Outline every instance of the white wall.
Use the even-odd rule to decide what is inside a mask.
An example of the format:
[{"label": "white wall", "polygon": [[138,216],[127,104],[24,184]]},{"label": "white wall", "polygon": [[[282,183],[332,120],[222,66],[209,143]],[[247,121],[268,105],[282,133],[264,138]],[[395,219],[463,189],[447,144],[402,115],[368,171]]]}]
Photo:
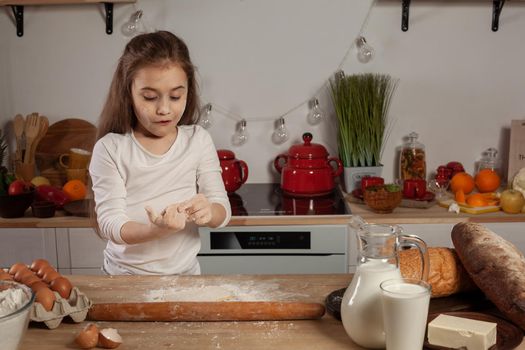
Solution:
[{"label": "white wall", "polygon": [[[103,5],[26,6],[24,17],[24,37],[17,37],[9,6],[0,10],[0,126],[9,131],[9,122],[16,113],[26,114],[36,111],[48,116],[52,123],[67,117],[80,117],[96,123],[117,60],[127,40],[120,32],[120,27],[138,7],[144,10],[144,18],[150,29],[167,29],[185,38],[199,71],[203,102],[211,101],[247,119],[251,138],[245,146],[231,147],[230,140],[235,121],[215,112],[211,133],[218,148],[229,148],[248,163],[250,170],[249,182],[269,182],[276,176],[271,164],[276,155],[287,150],[306,130],[314,133],[314,142],[323,143],[334,156],[337,152],[333,122],[312,127],[305,122],[308,108],[304,105],[285,117],[292,139],[280,147],[271,143],[272,119],[312,97],[334,73],[359,30],[371,0],[263,0],[140,0],[135,4],[115,5],[115,31],[113,35],[105,35]],[[384,175],[389,181],[396,176],[396,150],[410,131],[417,131],[426,147],[429,170],[451,160],[461,161],[471,173],[481,152],[488,147],[497,147],[507,161],[509,128],[511,119],[525,119],[525,49],[522,38],[525,25],[525,3],[507,2],[502,12],[499,32],[490,31],[492,10],[490,1],[416,1],[410,7],[410,28],[408,32],[400,31],[401,1],[382,0],[374,7],[364,33],[368,41],[376,50],[376,59],[367,65],[359,64],[353,51],[343,65],[344,73],[371,72],[389,73],[400,80],[391,108],[392,129],[383,153]],[[324,89],[319,98],[325,110],[331,114],[330,100]]]}]

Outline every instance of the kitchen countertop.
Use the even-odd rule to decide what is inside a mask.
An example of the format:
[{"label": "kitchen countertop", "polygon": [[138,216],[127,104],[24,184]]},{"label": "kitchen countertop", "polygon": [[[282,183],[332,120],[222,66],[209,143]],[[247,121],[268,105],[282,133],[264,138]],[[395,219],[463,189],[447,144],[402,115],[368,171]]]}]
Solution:
[{"label": "kitchen countertop", "polygon": [[[96,322],[100,328],[116,328],[123,337],[124,342],[119,349],[313,349],[362,349],[351,341],[345,332],[342,323],[327,313],[319,320],[211,322]],[[198,290],[210,292],[214,295],[221,295],[218,288],[243,291],[236,296],[242,301],[242,293],[256,294],[260,300],[316,302],[324,303],[325,297],[333,291],[347,286],[351,280],[352,274],[328,274],[326,275],[219,275],[197,276],[95,276],[72,275],[67,277],[94,302],[152,301],[162,291],[166,292],[168,286],[177,287],[187,291]],[[76,348],[73,341],[77,333],[85,326],[86,322],[76,323],[63,322],[58,328],[51,330],[42,325],[31,323],[21,345],[21,350],[39,349],[44,350],[55,350]],[[443,309],[445,299],[432,299],[431,304],[431,313]],[[525,349],[524,341],[517,349]]]},{"label": "kitchen countertop", "polygon": [[[433,224],[448,223],[453,224],[467,221],[483,223],[510,222],[525,222],[525,214],[507,214],[502,211],[482,214],[450,213],[444,208],[437,205],[425,209],[397,207],[391,214],[377,214],[363,204],[347,202],[353,215],[358,215],[369,222],[395,224]],[[285,225],[308,224],[315,225],[332,224],[348,224],[351,219],[351,215],[328,215],[324,216],[233,216],[228,226],[267,225]],[[57,211],[55,217],[42,219],[32,217],[29,210],[25,217],[12,219],[0,218],[0,228],[83,228],[92,227],[91,219],[86,217],[67,216],[64,211]]]}]

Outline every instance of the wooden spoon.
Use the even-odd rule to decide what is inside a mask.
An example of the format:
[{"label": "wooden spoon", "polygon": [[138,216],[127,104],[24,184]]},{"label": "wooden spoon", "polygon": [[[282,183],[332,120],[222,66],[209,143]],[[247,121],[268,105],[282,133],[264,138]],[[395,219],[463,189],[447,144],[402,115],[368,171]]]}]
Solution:
[{"label": "wooden spoon", "polygon": [[25,126],[25,122],[24,118],[21,114],[17,114],[14,118],[13,125],[16,141],[16,151],[15,153],[16,161],[22,161],[22,139],[24,132]]},{"label": "wooden spoon", "polygon": [[39,130],[38,134],[31,146],[30,155],[30,159],[34,159],[36,151],[36,149],[39,143],[46,134],[49,126],[49,121],[47,117],[42,115],[43,116],[38,116],[38,120]]},{"label": "wooden spoon", "polygon": [[34,142],[38,135],[40,127],[39,122],[38,113],[32,113],[26,117],[26,122],[24,131],[26,139],[26,151],[24,157],[24,163],[28,164],[34,162],[34,158],[32,156],[32,146]]}]

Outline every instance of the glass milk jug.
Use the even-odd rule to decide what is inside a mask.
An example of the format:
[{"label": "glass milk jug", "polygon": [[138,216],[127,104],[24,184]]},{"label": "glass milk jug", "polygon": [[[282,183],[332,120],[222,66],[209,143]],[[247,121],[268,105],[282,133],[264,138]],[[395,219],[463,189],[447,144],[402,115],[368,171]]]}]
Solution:
[{"label": "glass milk jug", "polygon": [[422,279],[426,281],[428,277],[429,260],[426,245],[419,237],[410,235],[403,235],[401,227],[385,225],[361,223],[356,229],[358,241],[358,265],[353,278],[344,295],[341,306],[341,317],[345,330],[355,343],[365,348],[385,348],[385,335],[383,327],[382,308],[380,296],[380,283],[385,280],[395,278],[401,278],[398,254],[399,249],[403,247],[415,247],[419,250],[422,261]]}]

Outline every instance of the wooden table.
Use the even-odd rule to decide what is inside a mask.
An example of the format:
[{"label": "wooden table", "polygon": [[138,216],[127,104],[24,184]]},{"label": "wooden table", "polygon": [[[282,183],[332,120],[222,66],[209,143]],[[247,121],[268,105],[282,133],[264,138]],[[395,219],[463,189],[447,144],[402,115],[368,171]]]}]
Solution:
[{"label": "wooden table", "polygon": [[[290,349],[363,349],[353,343],[345,332],[342,323],[327,313],[321,320],[285,321],[227,322],[95,322],[102,328],[112,327],[117,329],[124,339],[124,343],[118,349]],[[224,289],[237,290],[256,295],[263,300],[322,302],[332,291],[348,286],[352,276],[348,274],[329,275],[247,275],[171,276],[167,277],[145,276],[68,276],[72,282],[94,302],[153,301],[161,294],[174,289],[190,291],[200,290],[205,291]],[[73,341],[77,333],[85,326],[86,321],[79,324],[63,323],[56,329],[50,330],[37,324],[31,324],[22,343],[21,349],[59,350],[76,348]],[[525,349],[524,342],[517,349]],[[243,298],[241,293],[234,298]]]},{"label": "wooden table", "polygon": [[[326,314],[321,320],[291,321],[226,322],[96,322],[101,328],[112,327],[118,329],[124,340],[124,344],[118,349],[316,349],[358,349],[347,336],[340,321]],[[146,276],[68,276],[73,284],[86,294],[93,302],[144,301],[171,286],[184,286],[191,290],[205,286],[213,289],[219,286],[240,287],[244,290],[250,289],[260,294],[264,291],[269,297],[284,300],[314,301],[323,303],[326,296],[333,291],[348,285],[352,275],[275,275],[181,276],[166,277]],[[84,326],[86,322],[78,324],[62,323],[57,329],[51,330],[31,324],[20,349],[58,350],[75,348],[73,341],[75,336]]]}]

